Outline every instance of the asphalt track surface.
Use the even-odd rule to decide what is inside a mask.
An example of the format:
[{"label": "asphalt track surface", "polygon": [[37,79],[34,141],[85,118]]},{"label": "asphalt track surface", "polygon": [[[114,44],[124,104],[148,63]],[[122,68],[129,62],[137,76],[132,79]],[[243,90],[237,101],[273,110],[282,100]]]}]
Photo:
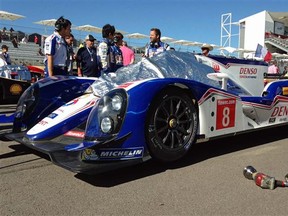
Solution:
[{"label": "asphalt track surface", "polygon": [[[285,126],[231,137],[194,145],[191,152],[182,160],[169,165],[159,164],[152,160],[139,165],[93,176],[82,175],[73,173],[51,163],[47,156],[34,151],[13,141],[0,141],[0,216],[13,215],[70,215],[179,215],[270,215],[287,215],[288,209],[288,188],[277,188],[273,190],[263,189],[259,187],[251,180],[244,178],[242,169],[248,165],[254,166],[257,170],[280,180],[284,180],[284,176],[288,173],[288,126]],[[14,108],[0,105],[0,114]]]}]

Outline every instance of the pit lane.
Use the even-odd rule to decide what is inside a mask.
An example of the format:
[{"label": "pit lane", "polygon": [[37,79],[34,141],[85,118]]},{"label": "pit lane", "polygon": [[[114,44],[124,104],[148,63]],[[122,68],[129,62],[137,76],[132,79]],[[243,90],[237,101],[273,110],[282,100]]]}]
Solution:
[{"label": "pit lane", "polygon": [[[243,168],[248,165],[252,165],[259,171],[282,180],[288,172],[288,149],[287,126],[280,127],[197,144],[192,148],[192,152],[179,162],[167,165],[159,164],[153,161],[107,173],[91,176],[75,174],[52,164],[46,156],[17,143],[11,141],[5,142],[0,140],[0,172],[1,186],[0,193],[1,215],[286,215],[288,211],[287,200],[287,188],[277,188],[273,190],[265,190],[255,185],[253,181],[245,179],[243,175]],[[0,112],[4,112],[2,105]],[[12,108],[8,107],[6,111]]]}]

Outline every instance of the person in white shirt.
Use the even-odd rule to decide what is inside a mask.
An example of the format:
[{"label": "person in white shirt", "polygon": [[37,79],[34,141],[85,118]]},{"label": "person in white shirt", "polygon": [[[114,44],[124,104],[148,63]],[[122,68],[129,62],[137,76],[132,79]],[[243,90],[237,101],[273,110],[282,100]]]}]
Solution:
[{"label": "person in white shirt", "polygon": [[11,65],[11,61],[10,56],[8,52],[9,47],[8,46],[4,44],[3,46],[2,44],[1,50],[2,48],[2,52],[0,52],[0,58],[4,60],[7,65]]},{"label": "person in white shirt", "polygon": [[71,22],[67,19],[65,19],[61,16],[55,23],[55,29],[54,33],[46,38],[45,43],[44,51],[45,55],[44,63],[45,65],[44,73],[47,78],[47,76],[62,75],[68,75],[68,71],[67,60],[68,57],[67,52],[67,48],[65,40],[65,37],[70,35],[71,31]]}]

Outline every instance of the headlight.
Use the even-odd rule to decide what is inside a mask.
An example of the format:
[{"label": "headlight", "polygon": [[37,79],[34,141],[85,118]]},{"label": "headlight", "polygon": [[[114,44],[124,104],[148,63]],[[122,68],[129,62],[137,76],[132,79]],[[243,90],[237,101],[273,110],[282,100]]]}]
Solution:
[{"label": "headlight", "polygon": [[122,106],[123,98],[119,95],[115,95],[112,99],[112,109],[116,111],[119,111],[120,110]]},{"label": "headlight", "polygon": [[107,133],[111,131],[112,127],[113,124],[112,119],[111,119],[108,117],[104,117],[101,121],[101,130],[105,133]]},{"label": "headlight", "polygon": [[86,125],[85,140],[88,141],[94,140],[98,138],[106,138],[114,135],[118,133],[123,123],[127,107],[128,101],[128,95],[124,89],[114,89],[103,96],[94,107],[90,113]]}]

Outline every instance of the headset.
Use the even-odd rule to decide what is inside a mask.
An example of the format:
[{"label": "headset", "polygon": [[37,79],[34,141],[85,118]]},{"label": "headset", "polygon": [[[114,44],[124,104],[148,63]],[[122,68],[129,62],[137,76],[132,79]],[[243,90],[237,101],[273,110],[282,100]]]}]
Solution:
[{"label": "headset", "polygon": [[57,23],[55,23],[55,29],[56,31],[60,31],[62,28],[61,24]]},{"label": "headset", "polygon": [[160,47],[161,46],[159,42],[150,42],[150,47],[152,48],[156,48],[156,49]]},{"label": "headset", "polygon": [[55,23],[55,30],[57,31],[61,31],[61,29],[67,27],[69,23],[71,26],[71,22],[69,20],[65,19],[61,16]]}]

